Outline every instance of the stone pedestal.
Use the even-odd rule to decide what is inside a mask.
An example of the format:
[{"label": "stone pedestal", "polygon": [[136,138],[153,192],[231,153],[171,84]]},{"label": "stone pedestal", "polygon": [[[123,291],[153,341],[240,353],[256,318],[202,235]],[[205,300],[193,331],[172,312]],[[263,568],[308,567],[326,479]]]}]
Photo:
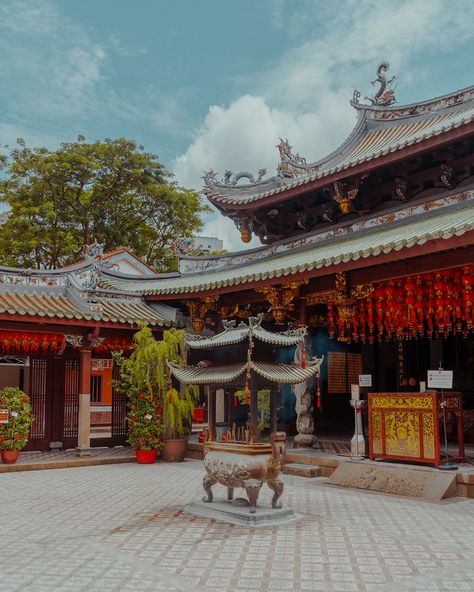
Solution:
[{"label": "stone pedestal", "polygon": [[236,525],[241,525],[255,527],[269,527],[286,525],[301,519],[300,515],[296,514],[290,509],[275,509],[267,507],[258,507],[254,514],[249,513],[248,505],[241,505],[222,500],[216,500],[212,504],[201,502],[192,502],[184,507],[184,511],[190,514],[201,517],[208,518]]},{"label": "stone pedestal", "polygon": [[301,448],[307,447],[308,448],[313,447],[317,441],[317,437],[313,434],[300,433],[295,436],[293,441],[294,447]]}]

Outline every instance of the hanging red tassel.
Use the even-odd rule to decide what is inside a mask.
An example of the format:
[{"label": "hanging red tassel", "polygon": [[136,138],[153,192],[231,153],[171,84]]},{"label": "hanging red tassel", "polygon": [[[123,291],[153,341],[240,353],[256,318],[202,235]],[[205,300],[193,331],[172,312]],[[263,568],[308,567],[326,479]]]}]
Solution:
[{"label": "hanging red tassel", "polygon": [[248,405],[249,403],[249,388],[248,381],[246,378],[245,387],[245,404]]},{"label": "hanging red tassel", "polygon": [[320,409],[321,405],[320,396],[320,378],[318,373],[317,380],[316,401],[316,408],[319,409]]},{"label": "hanging red tassel", "polygon": [[304,346],[303,344],[302,349],[301,364],[301,368],[304,369],[306,368],[306,351]]},{"label": "hanging red tassel", "polygon": [[234,396],[233,403],[235,409],[237,406],[237,397],[235,393]]}]

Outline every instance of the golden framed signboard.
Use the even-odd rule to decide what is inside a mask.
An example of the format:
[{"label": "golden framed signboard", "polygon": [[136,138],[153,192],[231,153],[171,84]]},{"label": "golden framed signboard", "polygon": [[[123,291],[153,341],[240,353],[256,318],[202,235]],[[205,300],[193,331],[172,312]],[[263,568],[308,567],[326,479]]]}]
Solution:
[{"label": "golden framed signboard", "polygon": [[423,462],[440,466],[440,448],[437,393],[368,393],[369,446],[369,454],[371,459],[378,458]]}]

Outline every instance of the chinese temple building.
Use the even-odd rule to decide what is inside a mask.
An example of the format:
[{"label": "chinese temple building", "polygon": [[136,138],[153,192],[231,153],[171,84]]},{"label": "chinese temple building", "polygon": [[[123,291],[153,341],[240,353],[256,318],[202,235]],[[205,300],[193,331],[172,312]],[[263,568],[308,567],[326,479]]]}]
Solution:
[{"label": "chinese temple building", "polygon": [[[180,273],[158,278],[123,279],[107,269],[103,272],[101,286],[179,308],[191,317],[195,332],[220,332],[222,319],[241,319],[264,312],[264,325],[270,329],[291,325],[308,326],[313,354],[326,356],[321,375],[321,401],[316,424],[338,430],[351,422],[350,387],[360,373],[372,373],[375,390],[397,391],[426,379],[426,369],[442,367],[454,370],[455,388],[463,392],[465,409],[473,407],[474,385],[474,291],[474,87],[410,105],[395,105],[395,94],[385,74],[389,64],[383,63],[377,73],[380,90],[363,104],[356,90],[351,103],[356,115],[356,127],[340,147],[324,158],[312,163],[296,152],[286,139],[278,144],[280,159],[275,175],[266,177],[266,169],[256,173],[227,171],[220,180],[213,169],[204,175],[204,192],[211,203],[234,221],[245,243],[255,234],[265,246],[254,249],[210,257],[180,256]],[[284,423],[290,423],[291,410],[283,404]]]},{"label": "chinese temple building", "polygon": [[126,398],[112,388],[112,350],[129,350],[138,322],[145,322],[158,332],[174,323],[166,308],[145,303],[141,297],[110,290],[104,291],[99,286],[102,269],[124,269],[130,274],[117,271],[124,277],[156,277],[156,273],[134,255],[123,249],[104,255],[96,245],[88,251],[84,261],[66,268],[52,271],[40,271],[0,268],[0,386],[18,386],[30,394],[34,417],[27,450],[47,450],[54,447],[65,448],[78,447],[79,454],[87,454],[91,443],[97,445],[126,444]]},{"label": "chinese temple building", "polygon": [[[95,359],[109,360],[108,352],[119,341],[130,339],[137,320],[146,320],[158,331],[183,316],[189,317],[195,333],[209,336],[223,331],[222,321],[246,319],[263,313],[262,329],[281,331],[300,326],[308,326],[308,351],[325,359],[321,369],[321,396],[315,411],[317,429],[341,431],[353,423],[349,392],[359,373],[372,374],[374,390],[396,392],[426,380],[426,371],[440,366],[454,371],[454,390],[462,392],[466,419],[474,405],[474,86],[429,100],[402,106],[396,104],[385,62],[377,70],[378,92],[364,102],[356,90],[351,102],[357,125],[340,147],[324,158],[311,163],[283,139],[278,145],[280,161],[273,177],[263,168],[256,173],[226,171],[221,178],[212,170],[204,174],[204,193],[212,204],[234,221],[245,244],[255,234],[264,246],[232,253],[199,257],[181,254],[179,272],[161,275],[124,273],[96,256],[71,268],[48,273],[0,269],[0,339],[2,357],[30,351],[30,393],[42,410],[49,405],[58,418],[50,421],[36,409],[35,446],[40,447],[56,441],[88,445],[87,433],[82,439],[81,409],[87,409],[91,388],[87,369]],[[283,388],[279,421],[290,429],[295,428],[294,403],[289,387]],[[269,362],[292,362],[294,348],[280,348]],[[112,392],[112,442],[116,430],[123,434],[123,415],[115,423]],[[82,397],[75,407],[66,402],[77,393]],[[51,387],[62,403],[49,402]]]}]

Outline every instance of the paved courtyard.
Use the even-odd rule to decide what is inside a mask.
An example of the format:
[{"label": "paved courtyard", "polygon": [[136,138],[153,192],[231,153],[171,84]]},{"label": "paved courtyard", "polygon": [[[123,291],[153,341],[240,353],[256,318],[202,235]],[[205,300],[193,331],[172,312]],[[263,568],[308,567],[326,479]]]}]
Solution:
[{"label": "paved courtyard", "polygon": [[[305,517],[302,522],[279,528],[253,530],[189,516],[181,511],[184,504],[202,496],[200,483],[203,470],[201,461],[188,461],[180,465],[158,464],[151,466],[126,464],[0,474],[0,592],[89,592],[218,591],[378,591],[474,591],[474,500],[457,499],[441,503],[423,502],[333,488],[322,480],[285,476],[286,490],[283,501]],[[269,503],[270,493],[262,488],[261,503]]]}]

